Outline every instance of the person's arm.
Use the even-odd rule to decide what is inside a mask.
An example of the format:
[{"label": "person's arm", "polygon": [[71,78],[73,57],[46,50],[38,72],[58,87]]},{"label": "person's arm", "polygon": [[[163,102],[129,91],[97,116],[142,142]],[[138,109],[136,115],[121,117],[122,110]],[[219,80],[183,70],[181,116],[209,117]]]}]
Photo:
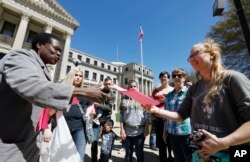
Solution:
[{"label": "person's arm", "polygon": [[59,83],[53,83],[50,79],[49,73],[45,65],[38,61],[39,57],[34,51],[18,50],[19,51],[13,51],[9,53],[7,58],[4,64],[3,76],[5,77],[5,81],[13,91],[26,100],[30,102],[35,105],[42,107],[49,107],[55,109],[62,110],[66,110],[69,106],[69,102],[73,94],[78,94],[84,96],[93,100],[101,100],[108,95],[101,93],[99,89],[95,88],[81,88],[77,89],[70,85],[63,84]]},{"label": "person's arm", "polygon": [[201,129],[201,130],[206,138],[202,142],[198,143],[203,147],[198,152],[202,154],[202,155],[209,156],[216,152],[227,149],[231,146],[239,145],[242,144],[246,143],[250,141],[250,121],[243,123],[237,130],[236,130],[232,133],[224,137],[220,138],[219,138],[214,135],[210,133],[205,130]]},{"label": "person's arm", "polygon": [[109,96],[110,96],[108,99],[104,100],[103,101],[98,103],[98,102],[93,103],[95,104],[95,107],[99,107],[103,109],[104,110],[112,110],[112,107],[115,102],[115,96],[113,92],[110,92]]},{"label": "person's arm", "polygon": [[73,86],[56,83],[50,81],[49,73],[46,67],[42,63],[37,61],[39,56],[33,51],[19,50],[17,51],[13,51],[9,53],[3,67],[3,75],[8,86],[16,93],[21,97],[26,100],[35,105],[42,107],[49,107],[60,110],[67,110],[68,106],[73,90]]},{"label": "person's arm", "polygon": [[121,120],[120,125],[120,135],[122,139],[122,140],[126,139],[126,133],[124,128],[124,124]]},{"label": "person's arm", "polygon": [[48,143],[49,142],[52,135],[52,129],[51,131],[52,127],[51,123],[49,123],[48,126],[48,128],[44,129],[43,132],[43,137],[42,138],[43,142],[44,142]]},{"label": "person's arm", "polygon": [[105,99],[109,99],[110,97],[109,95],[102,92],[98,87],[94,86],[90,86],[90,87],[81,88],[75,87],[73,91],[73,96],[76,95],[80,95],[92,101],[101,102]]},{"label": "person's arm", "polygon": [[151,106],[149,109],[151,113],[155,114],[156,115],[162,117],[160,118],[164,118],[172,121],[180,122],[183,121],[182,117],[178,114],[180,113],[175,112],[167,111],[169,110],[164,110],[155,106]]},{"label": "person's arm", "polygon": [[123,106],[122,102],[123,104],[123,99],[121,100],[120,109],[120,135],[122,139],[122,140],[126,139],[126,135],[124,127],[124,121],[123,110]]}]

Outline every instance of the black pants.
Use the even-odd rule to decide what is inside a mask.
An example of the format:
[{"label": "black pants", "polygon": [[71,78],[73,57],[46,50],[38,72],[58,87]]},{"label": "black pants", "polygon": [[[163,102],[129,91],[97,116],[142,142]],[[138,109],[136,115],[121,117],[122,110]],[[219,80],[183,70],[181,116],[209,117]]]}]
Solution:
[{"label": "black pants", "polygon": [[99,162],[109,162],[109,159],[111,155],[111,153],[107,154],[105,153],[101,153]]},{"label": "black pants", "polygon": [[159,149],[159,154],[160,162],[166,162],[168,161],[167,156],[167,147],[168,149],[168,153],[170,158],[172,149],[168,138],[167,139],[167,144],[164,142],[163,137],[163,132],[164,122],[161,118],[157,118],[157,119],[153,121],[154,126],[155,128],[156,138],[156,142],[157,146]]}]

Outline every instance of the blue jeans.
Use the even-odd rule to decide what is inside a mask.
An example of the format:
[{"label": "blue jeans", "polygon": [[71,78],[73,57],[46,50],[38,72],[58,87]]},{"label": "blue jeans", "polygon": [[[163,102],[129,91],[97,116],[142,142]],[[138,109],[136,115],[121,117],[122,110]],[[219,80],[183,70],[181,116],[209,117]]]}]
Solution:
[{"label": "blue jeans", "polygon": [[144,143],[145,137],[144,139],[144,134],[140,134],[142,135],[134,136],[127,136],[125,140],[125,147],[126,153],[125,158],[125,162],[132,162],[133,159],[132,158],[134,147],[135,145],[135,151],[137,159],[137,162],[144,162],[144,153],[143,149],[144,147]]},{"label": "blue jeans", "polygon": [[79,152],[81,159],[84,159],[85,154],[86,142],[84,130],[83,128],[79,128],[75,129],[70,129],[70,132],[72,136],[74,142],[76,146],[78,152]]},{"label": "blue jeans", "polygon": [[187,137],[188,139],[189,135],[176,135],[168,134],[168,136],[171,146],[172,147],[175,159],[176,162],[192,162],[192,155],[187,155],[186,153],[186,149]]},{"label": "blue jeans", "polygon": [[156,133],[154,132],[150,132],[150,136],[149,143],[150,147],[156,147]]},{"label": "blue jeans", "polygon": [[99,135],[100,131],[100,125],[97,125],[93,123],[93,130],[95,138],[95,140],[91,145],[91,161],[93,162],[97,162],[98,148]]}]

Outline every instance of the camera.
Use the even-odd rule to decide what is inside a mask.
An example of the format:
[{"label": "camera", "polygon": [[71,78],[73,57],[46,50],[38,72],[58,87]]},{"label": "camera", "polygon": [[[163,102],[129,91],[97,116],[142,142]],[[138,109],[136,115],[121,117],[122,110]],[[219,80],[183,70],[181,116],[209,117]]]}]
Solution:
[{"label": "camera", "polygon": [[190,135],[188,139],[187,140],[186,154],[188,154],[189,155],[198,150],[201,149],[201,146],[197,144],[202,141],[205,137],[203,133],[199,131],[193,131]]}]

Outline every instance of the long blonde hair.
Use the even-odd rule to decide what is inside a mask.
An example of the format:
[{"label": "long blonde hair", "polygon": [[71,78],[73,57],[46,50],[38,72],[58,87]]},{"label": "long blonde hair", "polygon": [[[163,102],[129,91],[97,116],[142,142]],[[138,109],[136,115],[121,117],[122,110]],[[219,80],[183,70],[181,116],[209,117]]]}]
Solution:
[{"label": "long blonde hair", "polygon": [[[83,70],[79,67],[74,67],[74,68],[70,70],[70,71],[65,77],[62,81],[62,83],[73,85],[75,75],[79,70],[81,72],[84,77],[84,73]],[[83,87],[83,85],[84,81],[82,79],[81,86],[79,87]]]},{"label": "long blonde hair", "polygon": [[227,71],[223,66],[221,60],[221,50],[219,44],[216,43],[213,39],[209,38],[202,43],[199,43],[199,44],[201,48],[202,52],[210,53],[211,54],[211,58],[212,64],[210,75],[210,87],[207,94],[204,99],[205,102],[207,103],[211,103],[211,101],[216,93],[221,90],[223,83],[223,81],[227,73]]}]

